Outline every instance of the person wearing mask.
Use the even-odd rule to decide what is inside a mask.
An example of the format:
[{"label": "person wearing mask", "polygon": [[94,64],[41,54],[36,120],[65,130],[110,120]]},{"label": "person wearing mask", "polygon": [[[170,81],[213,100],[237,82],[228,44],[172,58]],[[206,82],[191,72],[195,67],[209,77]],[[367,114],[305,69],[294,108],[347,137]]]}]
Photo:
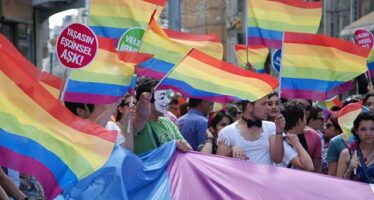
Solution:
[{"label": "person wearing mask", "polygon": [[168,110],[169,99],[168,98],[165,90],[158,90],[154,91],[154,87],[158,84],[156,81],[150,78],[144,78],[140,80],[136,90],[136,96],[137,102],[136,113],[134,121],[134,130],[135,134],[134,141],[134,152],[137,154],[141,154],[157,148],[164,144],[173,140],[177,140],[177,149],[180,151],[185,152],[193,149],[183,137],[174,123],[167,118],[163,116]]}]

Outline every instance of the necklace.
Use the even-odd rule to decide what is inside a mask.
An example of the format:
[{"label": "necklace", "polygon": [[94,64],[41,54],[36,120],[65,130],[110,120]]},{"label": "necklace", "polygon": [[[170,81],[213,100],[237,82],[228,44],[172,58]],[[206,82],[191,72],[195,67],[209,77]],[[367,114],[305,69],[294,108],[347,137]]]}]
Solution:
[{"label": "necklace", "polygon": [[374,149],[371,149],[366,155],[366,152],[364,157],[363,155],[363,157],[365,164],[370,164],[374,157]]}]

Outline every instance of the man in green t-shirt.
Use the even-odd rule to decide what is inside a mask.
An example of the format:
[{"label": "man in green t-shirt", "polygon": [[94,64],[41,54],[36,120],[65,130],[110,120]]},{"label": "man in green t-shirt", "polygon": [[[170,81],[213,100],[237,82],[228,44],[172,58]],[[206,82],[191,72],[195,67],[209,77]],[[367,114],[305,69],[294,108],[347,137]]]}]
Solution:
[{"label": "man in green t-shirt", "polygon": [[134,152],[137,154],[141,154],[156,148],[170,141],[174,140],[178,140],[177,149],[183,152],[185,152],[192,149],[180,133],[178,129],[171,120],[162,116],[167,112],[169,101],[165,90],[160,90],[154,91],[153,89],[157,83],[155,80],[148,78],[144,78],[139,81],[136,91],[136,98],[138,101],[134,123],[135,132],[134,143]]}]

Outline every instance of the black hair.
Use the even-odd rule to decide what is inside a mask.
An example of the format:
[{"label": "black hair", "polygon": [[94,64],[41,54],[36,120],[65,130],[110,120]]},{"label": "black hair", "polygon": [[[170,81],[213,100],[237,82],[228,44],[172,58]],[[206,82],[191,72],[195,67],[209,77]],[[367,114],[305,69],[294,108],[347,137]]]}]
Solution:
[{"label": "black hair", "polygon": [[313,106],[310,111],[309,118],[308,116],[307,123],[309,123],[312,119],[316,119],[318,118],[318,114],[321,112],[323,112],[322,109],[317,106]]},{"label": "black hair", "polygon": [[[66,108],[67,108],[73,113],[77,116],[78,116],[77,110],[78,108],[85,109],[85,105],[84,103],[68,102],[64,102]],[[93,112],[94,108],[94,104],[86,104],[86,105],[90,112]]]},{"label": "black hair", "polygon": [[227,117],[229,120],[231,125],[232,122],[233,124],[233,120],[231,116],[226,113],[228,112],[223,111],[219,111],[215,113],[212,113],[210,114],[214,114],[214,116],[209,122],[208,127],[213,127],[215,129],[219,122],[225,117]]},{"label": "black hair", "polygon": [[229,103],[231,104],[228,104],[225,106],[226,112],[232,119],[236,118],[237,114],[241,114],[238,112],[242,112],[238,109],[240,108],[234,103]]},{"label": "black hair", "polygon": [[352,132],[356,138],[359,143],[360,141],[359,135],[358,137],[356,130],[357,131],[359,126],[362,120],[363,121],[374,121],[374,111],[369,111],[367,112],[361,112],[356,118],[353,123],[353,125]]},{"label": "black hair", "polygon": [[284,111],[283,109],[282,114],[284,117],[286,122],[284,130],[285,129],[286,131],[290,130],[296,126],[299,121],[304,119],[304,114],[305,106],[297,101],[291,100],[292,101],[288,101],[284,106]]},{"label": "black hair", "polygon": [[[143,92],[147,92],[152,93],[154,88],[157,84],[157,81],[151,78],[146,77],[141,79],[140,79],[136,88],[136,100],[139,101],[140,97]],[[153,99],[152,97],[153,101],[151,102],[154,102],[154,97]]]},{"label": "black hair", "polygon": [[330,111],[336,111],[334,112],[341,110],[341,107],[337,106],[332,106],[330,109]]},{"label": "black hair", "polygon": [[178,105],[179,103],[179,97],[178,96],[174,96],[170,98],[170,102],[169,105]]},{"label": "black hair", "polygon": [[268,97],[269,99],[274,96],[280,97],[278,96],[280,95],[276,92],[274,91],[268,95]]},{"label": "black hair", "polygon": [[365,106],[367,102],[370,97],[374,97],[374,93],[368,93],[368,95],[367,93],[363,99],[363,103]]},{"label": "black hair", "polygon": [[327,118],[326,122],[327,121],[329,120],[333,123],[332,124],[336,130],[338,130],[341,134],[342,132],[342,130],[338,122],[337,116],[336,118],[334,115],[330,114]]},{"label": "black hair", "polygon": [[124,98],[121,102],[117,107],[117,112],[115,121],[117,122],[120,121],[123,115],[118,109],[119,107],[130,106],[129,102],[126,102],[126,99],[132,96],[130,94],[126,94]]},{"label": "black hair", "polygon": [[201,99],[191,98],[190,97],[188,101],[189,103],[189,108],[197,108],[195,107],[199,106],[200,103],[204,101]]}]

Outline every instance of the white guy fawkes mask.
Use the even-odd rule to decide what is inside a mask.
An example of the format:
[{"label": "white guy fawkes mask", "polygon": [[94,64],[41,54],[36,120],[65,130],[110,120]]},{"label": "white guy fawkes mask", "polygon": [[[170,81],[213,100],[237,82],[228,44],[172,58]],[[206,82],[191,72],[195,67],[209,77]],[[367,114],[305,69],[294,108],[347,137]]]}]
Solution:
[{"label": "white guy fawkes mask", "polygon": [[167,90],[158,90],[154,92],[154,96],[155,102],[154,101],[155,109],[158,111],[163,114],[167,113],[169,102],[170,104],[170,101],[167,95]]}]

